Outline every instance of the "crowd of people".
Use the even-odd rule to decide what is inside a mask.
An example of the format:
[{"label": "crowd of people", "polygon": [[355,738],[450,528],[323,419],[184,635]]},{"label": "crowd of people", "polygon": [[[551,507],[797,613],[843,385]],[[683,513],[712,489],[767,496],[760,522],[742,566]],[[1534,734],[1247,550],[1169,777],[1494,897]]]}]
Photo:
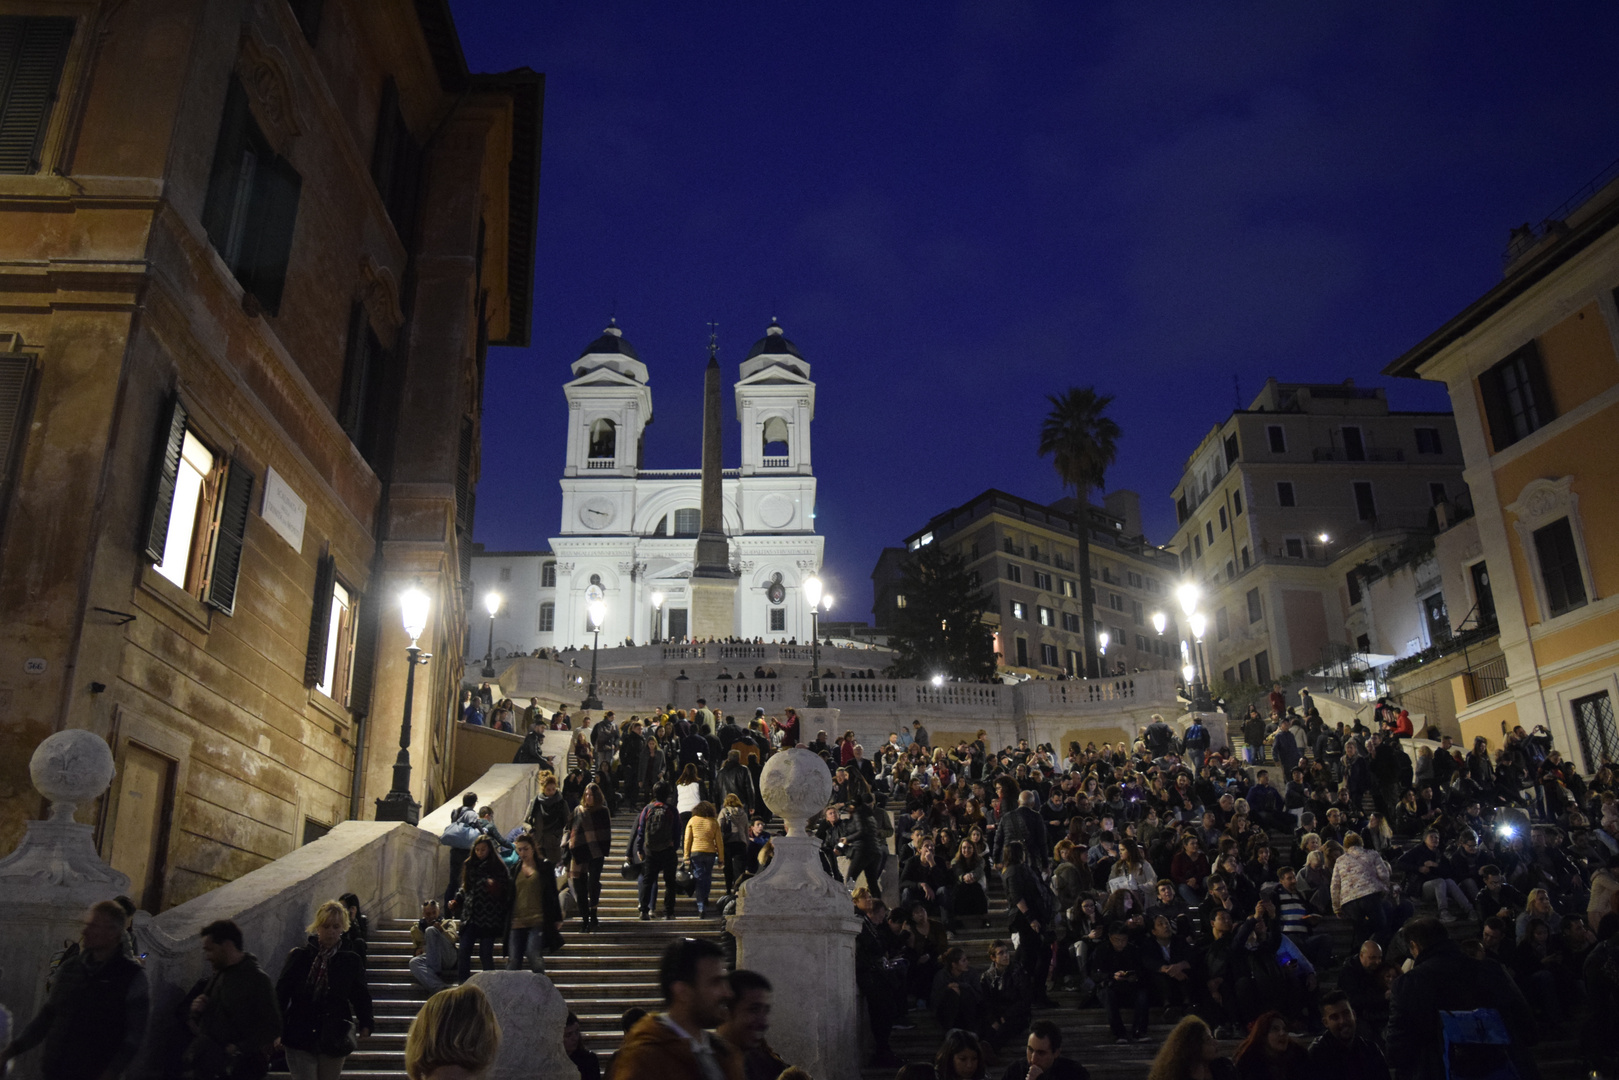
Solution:
[{"label": "crowd of people", "polygon": [[[662,962],[663,1014],[626,1018],[624,1042],[606,1072],[614,1080],[678,1071],[697,1080],[774,1080],[788,1067],[767,1046],[769,984],[755,973],[726,970],[735,948],[712,918],[731,910],[738,887],[774,853],[759,771],[774,752],[800,745],[823,758],[833,781],[831,804],[812,824],[827,872],[847,886],[859,917],[855,976],[872,1038],[872,1064],[899,1069],[902,1080],[976,1080],[1005,1059],[1005,1080],[1085,1077],[1084,1066],[1063,1052],[1061,991],[1104,1015],[1113,1043],[1143,1042],[1152,1023],[1167,1023],[1149,1080],[1341,1078],[1441,1078],[1457,1053],[1532,1077],[1541,1040],[1573,1039],[1592,1074],[1619,1076],[1619,1044],[1604,1027],[1619,998],[1619,777],[1607,763],[1588,778],[1564,761],[1545,729],[1506,731],[1498,748],[1481,739],[1466,754],[1446,737],[1416,743],[1408,713],[1380,702],[1369,724],[1327,725],[1307,697],[1294,706],[1276,689],[1264,705],[1231,722],[1242,743],[1222,747],[1195,718],[1184,731],[1155,716],[1132,743],[991,746],[985,731],[938,746],[920,720],[868,752],[852,731],[806,739],[795,711],[743,720],[707,707],[578,721],[531,706],[519,759],[541,764],[540,792],[520,827],[504,836],[470,792],[445,831],[453,872],[444,895],[427,900],[413,929],[412,976],[434,995],[421,1016],[482,1031],[463,1039],[411,1028],[412,1078],[475,1075],[499,1030],[468,980],[475,953],[487,971],[503,941],[507,968],[542,972],[569,922],[587,936],[600,926],[600,895],[619,810],[634,811],[614,871],[637,881],[639,919],[676,918],[686,897],[705,937],[681,939]],[[294,1076],[330,1078],[373,1023],[365,976],[367,928],[354,896],[318,906],[304,946],[291,952],[272,981],[229,922],[205,927],[202,944],[215,973],[187,994],[175,1076],[227,1076],[240,1055],[283,1055]],[[6,1060],[43,1045],[46,1075],[118,1075],[145,1031],[146,983],[127,930],[132,905],[99,904],[87,915],[81,944],[60,959],[46,1007],[0,1054]],[[944,1037],[932,1061],[905,1061],[893,1050],[893,1031],[936,1023]],[[86,1047],[70,1034],[87,1008],[113,1015],[108,1038]],[[560,722],[571,732],[569,761],[546,760],[542,734]],[[964,945],[967,928],[995,928],[987,945]],[[883,888],[890,860],[898,888]]]}]

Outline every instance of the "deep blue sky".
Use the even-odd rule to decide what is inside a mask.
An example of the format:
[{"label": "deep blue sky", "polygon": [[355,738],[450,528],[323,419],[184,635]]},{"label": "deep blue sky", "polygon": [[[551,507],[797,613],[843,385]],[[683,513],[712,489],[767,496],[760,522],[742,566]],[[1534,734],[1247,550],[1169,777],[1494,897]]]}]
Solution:
[{"label": "deep blue sky", "polygon": [[[613,313],[650,368],[656,420],[647,437],[647,467],[697,467],[706,321],[718,320],[727,379],[774,314],[811,363],[819,389],[813,441],[829,579],[843,618],[865,618],[878,551],[990,485],[1042,500],[1063,494],[1034,444],[1048,394],[1079,383],[1113,395],[1124,438],[1108,484],[1141,492],[1149,537],[1162,543],[1174,528],[1170,491],[1197,441],[1234,406],[1233,375],[1246,405],[1267,377],[1388,385],[1396,408],[1448,408],[1439,388],[1378,376],[1386,363],[1498,280],[1509,226],[1542,218],[1619,154],[1619,4],[1498,4],[904,3],[644,3],[451,0],[470,67],[488,72],[526,65],[547,74],[532,348],[490,350],[476,538],[492,548],[539,548],[558,529],[567,368]],[[740,455],[727,389],[727,467]]]}]

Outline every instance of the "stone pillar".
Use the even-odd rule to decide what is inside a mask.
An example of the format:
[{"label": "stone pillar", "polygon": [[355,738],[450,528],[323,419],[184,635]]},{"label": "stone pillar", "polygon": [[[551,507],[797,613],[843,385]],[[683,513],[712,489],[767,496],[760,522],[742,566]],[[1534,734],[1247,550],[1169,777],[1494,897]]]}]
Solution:
[{"label": "stone pillar", "polygon": [[579,1080],[579,1071],[563,1050],[563,1031],[569,1007],[547,976],[524,971],[480,971],[469,977],[468,984],[478,986],[488,997],[501,1028],[501,1044],[494,1064],[485,1076],[487,1080],[526,1080],[533,1077],[544,1077],[548,1080]]},{"label": "stone pillar", "polygon": [[820,862],[818,842],[806,834],[805,822],[826,807],[833,782],[823,762],[807,749],[778,751],[763,768],[759,783],[766,803],[787,823],[788,835],[774,838],[774,857],[764,871],[741,887],[736,912],[727,923],[737,942],[739,967],[758,971],[772,982],[776,1007],[770,1042],[788,1063],[804,1068],[818,1080],[856,1080],[860,1076],[858,999],[855,978],[855,941],[861,925],[845,889],[825,872]]},{"label": "stone pillar", "polygon": [[[102,737],[85,730],[67,728],[41,741],[29,762],[33,786],[52,803],[48,819],[28,821],[27,830],[17,849],[0,862],[0,895],[6,900],[6,918],[0,925],[0,1003],[11,1010],[17,1028],[31,1020],[42,1005],[49,961],[65,942],[79,939],[81,916],[91,904],[129,892],[130,878],[105,864],[95,849],[92,826],[74,822],[76,805],[92,802],[106,791],[116,771],[112,752]],[[17,1060],[12,1075],[21,1078],[38,1076],[38,1052]]]}]

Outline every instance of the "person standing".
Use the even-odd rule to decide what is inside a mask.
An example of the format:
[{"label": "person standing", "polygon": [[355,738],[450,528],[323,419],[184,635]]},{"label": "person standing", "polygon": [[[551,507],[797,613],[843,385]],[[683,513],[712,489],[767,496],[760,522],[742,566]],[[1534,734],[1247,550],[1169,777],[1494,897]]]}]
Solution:
[{"label": "person standing", "polygon": [[510,901],[510,876],[505,864],[496,853],[493,843],[487,836],[481,836],[475,841],[471,854],[463,865],[462,886],[458,895],[460,924],[458,967],[459,980],[465,982],[470,976],[474,944],[479,947],[483,971],[494,969],[493,948],[495,941],[504,937]]},{"label": "person standing", "polygon": [[[445,908],[449,908],[461,880],[462,867],[473,845],[462,841],[466,846],[452,845],[450,852],[450,874],[443,901]],[[473,792],[467,792],[463,797],[462,807],[454,812],[451,817],[450,826],[464,826],[475,830],[480,829],[481,825],[477,811],[477,795]]]},{"label": "person standing", "polygon": [[660,964],[659,978],[665,1012],[644,1016],[629,1031],[612,1065],[613,1080],[745,1080],[743,1055],[724,1040],[711,1037],[709,1030],[724,1021],[732,996],[721,949],[715,942],[684,937],[665,948]]},{"label": "person standing", "polygon": [[573,813],[568,826],[569,879],[584,931],[591,931],[598,927],[602,869],[611,845],[611,816],[599,784],[587,784],[580,803]]},{"label": "person standing", "polygon": [[653,798],[638,816],[629,847],[630,857],[640,864],[638,895],[640,920],[650,920],[652,909],[657,905],[658,877],[663,876],[665,919],[675,918],[675,878],[678,855],[678,815],[672,803],[674,793],[667,781],[660,781],[653,787]]},{"label": "person standing", "polygon": [[76,1080],[80,1077],[119,1077],[134,1058],[144,1039],[148,1009],[148,984],[144,968],[124,951],[125,912],[114,900],[95,903],[83,917],[79,952],[67,958],[55,972],[46,1002],[30,1023],[0,1053],[0,1075],[11,1060],[43,1044],[39,1070],[44,1080]]},{"label": "person standing", "polygon": [[530,831],[538,843],[540,856],[547,861],[560,862],[563,840],[570,816],[569,808],[563,798],[555,774],[547,770],[539,776],[540,792],[532,805],[526,821]]},{"label": "person standing", "polygon": [[328,899],[319,906],[309,927],[310,942],[291,951],[276,983],[276,995],[283,1019],[281,1045],[285,1048],[289,1071],[295,1080],[333,1080],[340,1074],[347,1055],[356,1049],[355,1040],[369,1036],[374,1026],[372,1000],[367,986],[364,962],[357,954],[341,946],[351,923],[343,902]]},{"label": "person standing", "polygon": [[193,1037],[183,1057],[183,1075],[190,1080],[216,1080],[223,1077],[263,1077],[267,1071],[269,1053],[283,1030],[275,985],[253,954],[243,951],[243,933],[233,921],[217,920],[201,930],[203,952],[214,973],[188,1005],[187,1017]]},{"label": "person standing", "polygon": [[507,971],[521,970],[526,960],[529,972],[544,974],[545,970],[544,954],[560,947],[563,918],[557,896],[555,872],[552,864],[539,858],[534,838],[529,834],[521,834],[514,843],[520,860],[513,874],[513,901],[507,945]]},{"label": "person standing", "polygon": [[771,984],[764,976],[754,971],[741,969],[731,972],[729,979],[732,995],[726,1019],[716,1030],[717,1036],[742,1053],[745,1080],[777,1080],[789,1066],[765,1040],[769,1029],[773,994]]},{"label": "person standing", "polygon": [[619,755],[622,780],[622,801],[624,805],[637,806],[641,796],[643,773],[646,766],[646,744],[641,723],[637,717],[631,716],[627,726],[620,736]]},{"label": "person standing", "polygon": [[713,871],[717,860],[723,865],[724,859],[723,840],[713,804],[705,800],[695,806],[685,828],[683,843],[684,860],[690,865],[694,889],[694,897],[698,918],[704,918],[711,890]]}]

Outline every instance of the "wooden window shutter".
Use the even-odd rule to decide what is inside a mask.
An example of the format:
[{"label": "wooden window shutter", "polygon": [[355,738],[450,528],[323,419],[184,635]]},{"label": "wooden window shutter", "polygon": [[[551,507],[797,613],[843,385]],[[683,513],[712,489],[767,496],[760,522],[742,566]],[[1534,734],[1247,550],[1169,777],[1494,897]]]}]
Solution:
[{"label": "wooden window shutter", "polygon": [[1529,386],[1532,394],[1539,427],[1543,427],[1551,423],[1558,414],[1546,376],[1544,362],[1536,341],[1532,340],[1521,351]]},{"label": "wooden window shutter", "polygon": [[358,619],[353,654],[353,665],[348,704],[350,709],[357,717],[370,713],[380,615],[379,604],[364,596],[351,596],[351,610],[357,609]]},{"label": "wooden window shutter", "polygon": [[458,528],[470,532],[472,528],[475,502],[472,475],[475,446],[475,429],[472,419],[464,417],[461,428],[457,470],[456,493],[456,523]]},{"label": "wooden window shutter", "polygon": [[245,90],[234,75],[230,81],[212,163],[202,223],[214,248],[223,256],[226,252],[238,194],[242,158],[251,143],[252,122]]},{"label": "wooden window shutter", "polygon": [[233,614],[254,482],[253,473],[238,459],[233,458],[229,464],[219,516],[206,603],[227,615]]},{"label": "wooden window shutter", "polygon": [[335,560],[330,554],[323,554],[318,557],[313,596],[313,605],[304,679],[305,686],[313,689],[320,681],[326,665],[332,603],[336,578]]},{"label": "wooden window shutter", "polygon": [[32,355],[15,353],[0,356],[0,494],[4,493],[17,464],[27,429],[27,414],[36,362]]},{"label": "wooden window shutter", "polygon": [[74,31],[74,19],[68,17],[0,16],[0,174],[27,174],[39,170],[38,154],[57,93],[63,63]]},{"label": "wooden window shutter", "polygon": [[244,288],[256,297],[266,312],[275,316],[279,311],[295,228],[302,178],[284,158],[274,157],[268,162],[261,162],[257,177],[252,209],[251,239],[244,246],[237,275]]},{"label": "wooden window shutter", "polygon": [[164,556],[181,455],[188,423],[188,413],[176,394],[172,399],[159,431],[149,507],[149,518],[146,533],[144,554],[152,563],[161,563]]},{"label": "wooden window shutter", "polygon": [[370,330],[368,314],[363,304],[356,302],[351,308],[346,349],[342,394],[338,414],[339,423],[355,445],[363,448],[362,440],[365,433],[371,357],[374,336]]}]

